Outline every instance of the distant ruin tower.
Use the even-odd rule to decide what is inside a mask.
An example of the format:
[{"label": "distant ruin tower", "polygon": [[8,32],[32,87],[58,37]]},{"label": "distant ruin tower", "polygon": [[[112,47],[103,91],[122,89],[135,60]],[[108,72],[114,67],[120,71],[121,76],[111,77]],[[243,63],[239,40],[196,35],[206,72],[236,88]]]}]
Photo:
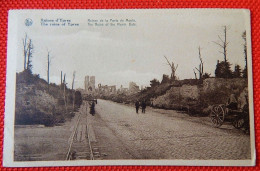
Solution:
[{"label": "distant ruin tower", "polygon": [[95,76],[87,76],[89,75],[85,76],[85,84],[84,82],[85,86],[85,91],[90,93],[94,91],[95,91]]},{"label": "distant ruin tower", "polygon": [[85,76],[85,83],[84,81],[85,87],[85,91],[87,91],[89,86],[89,76]]},{"label": "distant ruin tower", "polygon": [[95,76],[90,76],[90,81],[89,79],[90,85],[94,91],[95,89]]}]

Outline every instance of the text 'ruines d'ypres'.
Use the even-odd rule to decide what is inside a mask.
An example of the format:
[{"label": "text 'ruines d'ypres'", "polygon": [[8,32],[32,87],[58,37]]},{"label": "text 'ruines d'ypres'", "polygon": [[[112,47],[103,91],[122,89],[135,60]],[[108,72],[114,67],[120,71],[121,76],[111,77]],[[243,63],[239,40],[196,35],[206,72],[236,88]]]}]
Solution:
[{"label": "text 'ruines d'ypres'", "polygon": [[106,27],[113,26],[111,27],[117,26],[121,27],[128,26],[136,26],[137,24],[136,25],[136,20],[134,19],[88,19],[88,26],[93,26],[102,27],[102,26]]},{"label": "text 'ruines d'ypres'", "polygon": [[41,26],[46,26],[57,27],[61,26],[65,27],[63,26],[68,26],[72,27],[79,26],[79,23],[74,23],[69,19],[58,18],[56,19],[43,19],[42,17],[41,22]]}]

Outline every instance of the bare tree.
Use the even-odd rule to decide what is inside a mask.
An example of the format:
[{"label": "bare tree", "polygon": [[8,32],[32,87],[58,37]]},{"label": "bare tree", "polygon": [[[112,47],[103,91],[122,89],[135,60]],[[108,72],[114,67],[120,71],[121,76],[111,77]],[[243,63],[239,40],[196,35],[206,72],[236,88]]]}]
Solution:
[{"label": "bare tree", "polygon": [[223,29],[224,33],[224,41],[218,34],[218,37],[221,42],[222,43],[220,43],[213,41],[213,42],[222,48],[223,48],[223,53],[222,51],[218,51],[224,55],[224,61],[226,64],[227,60],[227,46],[229,42],[227,42],[227,26],[224,26],[224,31]]},{"label": "bare tree", "polygon": [[166,59],[166,60],[171,69],[171,79],[174,80],[177,78],[175,72],[176,74],[177,67],[178,69],[178,64],[176,65],[172,62],[171,64],[166,56],[163,57]]},{"label": "bare tree", "polygon": [[63,80],[63,74],[61,70],[61,88],[63,83],[62,78]]},{"label": "bare tree", "polygon": [[47,77],[48,89],[48,93],[49,91],[49,87],[50,81],[49,77],[50,69],[50,53],[48,50],[47,55]]},{"label": "bare tree", "polygon": [[74,89],[74,85],[75,77],[76,72],[74,71],[73,70],[73,74],[72,87],[72,91]]},{"label": "bare tree", "polygon": [[63,93],[64,97],[64,101],[66,112],[67,114],[67,105],[66,92],[66,74],[64,73],[63,85],[64,87]]},{"label": "bare tree", "polygon": [[73,100],[73,111],[74,109],[75,101],[75,97],[74,84],[76,72],[74,70],[73,75],[72,86]]},{"label": "bare tree", "polygon": [[30,38],[27,46],[27,64],[26,69],[30,71],[31,71],[32,67],[32,63],[31,65],[32,60],[32,56],[33,50],[34,46],[33,48],[32,40]]},{"label": "bare tree", "polygon": [[199,68],[195,67],[195,68],[199,73],[199,79],[202,79],[204,72],[204,67],[203,69],[204,65],[203,67],[204,63],[201,56],[201,49],[199,46],[198,51],[199,49],[199,59],[200,61]]},{"label": "bare tree", "polygon": [[243,77],[246,78],[247,78],[247,43],[246,36],[246,32],[245,30],[242,34],[242,37],[244,41],[243,48],[244,46],[244,51],[245,63],[245,67],[243,71]]},{"label": "bare tree", "polygon": [[225,38],[222,38],[218,35],[219,40],[221,41],[220,43],[212,41],[223,49],[223,51],[218,51],[223,54],[224,58],[224,61],[218,62],[216,66],[215,75],[216,77],[221,78],[232,78],[232,72],[230,66],[232,65],[228,62],[227,57],[227,45],[230,43],[228,42],[227,41],[227,26],[224,26],[224,31],[223,29],[224,34],[225,35],[221,36]]},{"label": "bare tree", "polygon": [[67,85],[66,84],[66,73],[64,73],[63,80],[63,84]]},{"label": "bare tree", "polygon": [[195,74],[195,79],[197,79],[197,74],[193,68],[194,76]]},{"label": "bare tree", "polygon": [[32,42],[33,41],[29,38],[28,38],[27,34],[25,34],[25,38],[21,40],[23,41],[23,44],[24,64],[24,70],[27,70],[31,72],[32,68],[32,63],[31,65],[32,60],[33,48],[34,48]]},{"label": "bare tree", "polygon": [[28,51],[27,38],[28,40],[27,34],[25,34],[25,38],[21,41],[23,41],[23,45],[24,57],[24,70],[26,70],[27,62],[27,55]]}]

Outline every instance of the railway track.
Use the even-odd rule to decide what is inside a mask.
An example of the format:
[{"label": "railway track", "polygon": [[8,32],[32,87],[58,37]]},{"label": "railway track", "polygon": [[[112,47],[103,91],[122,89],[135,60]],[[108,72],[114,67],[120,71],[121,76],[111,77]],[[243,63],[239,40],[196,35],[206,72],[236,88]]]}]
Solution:
[{"label": "railway track", "polygon": [[83,103],[80,108],[77,119],[76,119],[74,128],[69,139],[69,145],[68,150],[66,154],[66,160],[94,160],[93,149],[93,148],[91,144],[90,136],[89,125],[87,117],[87,103]]}]

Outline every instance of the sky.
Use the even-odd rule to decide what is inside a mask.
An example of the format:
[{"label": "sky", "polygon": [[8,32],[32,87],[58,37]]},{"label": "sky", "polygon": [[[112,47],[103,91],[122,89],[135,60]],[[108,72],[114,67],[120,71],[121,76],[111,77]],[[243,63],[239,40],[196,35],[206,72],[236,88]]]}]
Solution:
[{"label": "sky", "polygon": [[[165,55],[171,61],[179,65],[175,75],[180,79],[194,78],[193,68],[198,67],[200,62],[198,56],[198,47],[201,46],[201,53],[204,63],[204,71],[210,73],[213,77],[217,61],[223,59],[222,49],[212,41],[220,42],[218,36],[223,37],[223,26],[227,26],[227,39],[229,43],[227,49],[227,59],[232,64],[231,68],[234,69],[235,64],[239,64],[243,68],[245,64],[243,50],[243,40],[241,36],[246,27],[247,12],[240,10],[128,10],[95,10],[65,11],[67,12],[62,11],[46,11],[22,12],[20,13],[17,27],[19,31],[17,34],[17,72],[23,71],[23,53],[22,40],[26,34],[32,39],[34,47],[32,62],[34,74],[39,74],[41,78],[46,79],[47,75],[47,53],[49,50],[51,59],[50,72],[50,82],[60,84],[60,72],[66,73],[66,79],[70,88],[71,86],[73,71],[76,71],[76,75],[75,88],[84,88],[84,77],[88,75],[96,77],[96,86],[100,83],[103,85],[112,85],[128,87],[130,81],[134,81],[140,86],[149,86],[151,80],[154,78],[161,80],[163,74],[171,75],[171,71],[164,57]],[[88,26],[89,20],[107,20],[133,19],[136,26]],[[76,23],[80,26],[41,26],[41,19],[55,20],[59,18],[68,20],[72,23]],[[28,18],[32,19],[33,23],[31,26],[25,26],[24,21]]]}]

